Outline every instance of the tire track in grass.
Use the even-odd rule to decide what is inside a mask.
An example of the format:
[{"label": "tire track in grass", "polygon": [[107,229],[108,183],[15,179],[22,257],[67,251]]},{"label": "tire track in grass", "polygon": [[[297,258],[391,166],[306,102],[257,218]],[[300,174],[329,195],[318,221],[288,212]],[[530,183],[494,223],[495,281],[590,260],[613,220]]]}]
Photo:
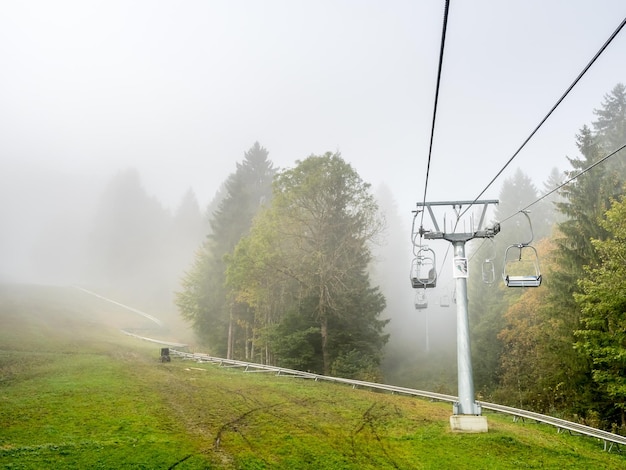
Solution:
[{"label": "tire track in grass", "polygon": [[262,406],[248,410],[229,422],[223,424],[217,431],[216,436],[214,440],[214,447],[216,450],[219,449],[223,433],[230,428],[241,436],[251,449],[253,449],[252,445],[242,432],[235,426],[243,421],[250,415],[257,412],[270,410],[277,407],[285,405],[283,403],[277,403],[270,405]]},{"label": "tire track in grass", "polygon": [[[400,469],[400,467],[389,453],[377,429],[377,424],[380,420],[381,417],[387,416],[391,413],[380,414],[376,415],[373,413],[377,407],[377,403],[375,401],[363,414],[361,423],[352,434],[351,439],[351,444],[354,455],[358,454],[355,444],[355,437],[367,428],[371,433],[373,435],[383,454],[391,465],[396,469]],[[397,410],[395,414],[399,414]],[[385,410],[381,410],[383,413]]]}]

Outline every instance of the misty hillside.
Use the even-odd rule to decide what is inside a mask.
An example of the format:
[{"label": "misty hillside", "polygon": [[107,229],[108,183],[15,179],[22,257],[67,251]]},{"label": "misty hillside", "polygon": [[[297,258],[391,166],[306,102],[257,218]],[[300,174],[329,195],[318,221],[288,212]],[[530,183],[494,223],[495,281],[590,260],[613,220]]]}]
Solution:
[{"label": "misty hillside", "polygon": [[620,454],[602,452],[600,444],[590,439],[556,433],[553,428],[530,423],[513,423],[509,417],[488,414],[490,432],[483,435],[452,434],[448,429],[449,405],[412,398],[352,389],[340,385],[255,374],[173,359],[171,363],[159,362],[159,347],[121,334],[119,327],[155,330],[145,318],[74,289],[39,286],[5,285],[0,286],[0,319],[5,327],[0,332],[0,389],[3,405],[0,409],[0,466],[21,469],[106,467],[111,468],[301,468],[320,469],[519,468],[623,468],[625,458]]},{"label": "misty hillside", "polygon": [[[626,264],[626,163],[626,60],[626,2],[619,0],[555,2],[496,2],[492,0],[412,2],[407,0],[223,1],[173,3],[168,1],[96,2],[32,0],[0,3],[0,236],[0,284],[34,284],[95,293],[162,319],[162,329],[108,305],[91,320],[196,346],[211,355],[362,380],[381,382],[463,396],[459,401],[484,400],[553,415],[626,435]],[[430,265],[438,282],[416,283],[410,269]],[[510,274],[535,281],[509,286]],[[21,301],[35,301],[39,295],[23,290]],[[455,276],[454,266],[466,266],[465,277]],[[489,201],[481,214],[479,198]]]}]

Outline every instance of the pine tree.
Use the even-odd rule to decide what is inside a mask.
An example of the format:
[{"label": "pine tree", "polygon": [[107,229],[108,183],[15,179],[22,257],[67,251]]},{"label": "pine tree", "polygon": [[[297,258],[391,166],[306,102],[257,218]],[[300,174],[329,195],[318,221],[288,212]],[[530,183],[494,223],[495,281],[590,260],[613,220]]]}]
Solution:
[{"label": "pine tree", "polygon": [[[578,341],[574,332],[581,332],[579,337],[584,337],[586,330],[591,331],[596,327],[584,319],[592,309],[581,310],[581,302],[575,302],[582,294],[582,286],[589,287],[587,278],[594,269],[600,269],[608,262],[600,257],[601,251],[595,249],[594,244],[608,243],[612,235],[607,230],[605,216],[614,199],[622,196],[626,179],[626,166],[623,162],[626,152],[622,151],[606,162],[583,174],[563,189],[562,193],[566,200],[557,206],[567,218],[559,227],[562,235],[557,241],[559,245],[558,252],[559,269],[554,275],[554,288],[550,288],[552,313],[559,321],[562,342],[553,346],[562,361],[571,371],[566,383],[570,389],[575,412],[583,414],[588,410],[596,411],[603,417],[608,417],[614,411],[611,398],[605,394],[608,389],[598,389],[593,356],[583,348],[575,350],[570,346]],[[626,88],[619,83],[605,97],[601,108],[594,110],[597,120],[592,123],[593,131],[585,125],[577,137],[582,159],[569,159],[574,169],[567,174],[571,177],[588,168],[626,142]]]},{"label": "pine tree", "polygon": [[609,398],[606,408],[602,411],[605,418],[615,422],[615,417],[611,412],[616,412],[620,424],[623,429],[626,425],[626,261],[626,205],[623,199],[614,204],[600,223],[610,236],[603,240],[591,240],[601,262],[594,267],[588,267],[585,271],[586,276],[580,279],[581,292],[575,295],[576,303],[581,309],[581,328],[576,333],[576,345],[581,352],[590,359],[593,380]]},{"label": "pine tree", "polygon": [[190,321],[198,334],[207,344],[213,353],[232,357],[236,334],[246,334],[245,324],[248,318],[239,317],[240,310],[232,302],[225,285],[225,268],[224,257],[230,254],[241,238],[246,235],[257,212],[271,197],[271,187],[275,172],[267,151],[257,142],[245,153],[243,162],[237,163],[236,172],[230,175],[225,184],[218,207],[211,216],[210,221],[211,230],[205,242],[196,254],[196,260],[182,282],[182,290],[177,293],[176,303],[183,317]]},{"label": "pine tree", "polygon": [[[551,326],[546,338],[550,346],[546,349],[547,361],[557,365],[544,387],[552,391],[558,387],[561,398],[560,406],[568,408],[567,412],[585,416],[589,409],[590,404],[595,398],[590,398],[585,392],[593,387],[589,362],[572,346],[575,341],[574,333],[580,326],[580,310],[574,300],[574,293],[578,292],[577,282],[584,275],[583,267],[597,260],[591,243],[593,237],[605,238],[605,234],[598,224],[598,220],[605,209],[602,193],[603,179],[603,167],[597,167],[579,177],[560,191],[564,201],[557,203],[557,207],[566,219],[559,224],[555,238],[556,246],[554,270],[550,274],[550,281],[545,284],[548,294],[544,308],[546,324]],[[571,178],[590,166],[601,158],[598,142],[588,126],[583,126],[577,137],[577,146],[583,158],[568,158],[573,169],[566,172],[566,177]]]},{"label": "pine tree", "polygon": [[168,251],[163,253],[163,256],[169,255],[170,259],[168,266],[170,273],[170,292],[174,292],[178,287],[180,278],[184,275],[184,271],[188,268],[193,261],[195,253],[201,246],[207,231],[207,224],[202,216],[198,202],[194,191],[190,188],[184,195],[172,218],[171,237],[169,244]]},{"label": "pine tree", "polygon": [[568,159],[573,169],[566,172],[568,178],[577,177],[574,181],[563,187],[560,194],[563,199],[555,205],[566,219],[559,224],[555,237],[556,248],[554,272],[550,273],[550,281],[546,285],[548,296],[542,309],[546,324],[549,328],[546,340],[550,345],[545,349],[550,356],[547,361],[555,365],[551,388],[559,389],[563,404],[569,413],[585,416],[589,411],[604,413],[606,398],[593,382],[592,366],[588,357],[572,347],[576,341],[575,332],[581,329],[581,310],[574,297],[581,292],[579,281],[586,276],[585,266],[597,266],[601,262],[591,240],[607,240],[608,234],[601,221],[610,205],[612,198],[621,193],[625,176],[619,155],[605,163],[586,171],[595,163],[615,149],[616,143],[626,140],[624,113],[624,86],[618,85],[606,96],[601,108],[594,111],[599,120],[592,123],[594,130],[584,125],[577,136],[577,145],[581,157]]},{"label": "pine tree", "polygon": [[[602,107],[593,111],[597,118],[593,123],[594,132],[602,153],[604,155],[608,154],[626,143],[626,87],[619,82],[610,93],[606,94],[602,103]],[[622,158],[612,158],[609,168],[620,168],[623,175],[625,165]]]}]

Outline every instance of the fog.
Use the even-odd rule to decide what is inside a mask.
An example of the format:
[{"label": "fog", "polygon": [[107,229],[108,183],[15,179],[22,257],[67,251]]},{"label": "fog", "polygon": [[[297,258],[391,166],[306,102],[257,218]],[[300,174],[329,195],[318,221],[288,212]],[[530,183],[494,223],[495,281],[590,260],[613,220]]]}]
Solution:
[{"label": "fog", "polygon": [[[171,287],[193,257],[197,234],[182,242],[183,234],[174,234],[181,205],[191,193],[205,225],[207,208],[221,185],[256,140],[268,150],[270,161],[282,169],[309,155],[338,150],[373,188],[387,188],[386,199],[398,217],[387,235],[397,246],[396,254],[380,254],[379,278],[384,285],[394,342],[409,348],[392,354],[427,354],[438,349],[449,352],[449,327],[454,321],[454,308],[435,307],[443,293],[432,294],[428,311],[415,312],[409,281],[411,212],[424,193],[444,1],[321,0],[317,2],[217,0],[209,2],[121,1],[4,2],[0,7],[0,158],[0,279],[50,283],[103,284],[107,258],[102,233],[116,221],[105,216],[115,178],[135,173],[136,200],[150,208],[146,228],[159,226],[159,236],[178,240],[177,246],[160,261],[157,269],[170,272],[168,279],[151,279],[146,273],[155,272],[154,259],[144,259],[148,266],[127,272],[127,282],[143,294],[171,301]],[[427,196],[427,200],[470,200],[482,191],[624,18],[626,6],[622,0],[549,2],[534,0],[502,2],[479,0],[451,3]],[[594,118],[593,111],[616,83],[626,81],[626,33],[621,33],[501,177],[520,167],[540,188],[553,168],[568,169],[567,156],[576,156],[575,133]],[[501,178],[482,197],[497,199]]]}]

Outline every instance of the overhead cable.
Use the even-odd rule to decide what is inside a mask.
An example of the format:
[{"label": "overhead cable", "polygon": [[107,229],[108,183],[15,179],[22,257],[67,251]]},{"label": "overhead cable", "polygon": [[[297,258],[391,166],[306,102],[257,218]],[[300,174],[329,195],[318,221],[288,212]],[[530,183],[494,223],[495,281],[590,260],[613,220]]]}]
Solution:
[{"label": "overhead cable", "polygon": [[512,156],[487,185],[466,209],[462,212],[461,216],[465,214],[471,207],[487,190],[503,172],[508,166],[517,156],[520,152],[546,121],[588,70],[608,46],[626,24],[626,18],[624,18],[620,24],[603,45],[576,78],[554,105],[535,128]]},{"label": "overhead cable", "polygon": [[[591,165],[557,186],[531,203],[500,221],[500,224],[506,222],[520,213],[526,211],[531,207],[549,196],[597,166],[603,163],[607,160],[615,155],[622,150],[626,148],[626,143]],[[468,260],[470,262],[473,258],[480,250],[487,241],[485,238],[476,251],[475,250]],[[445,256],[444,261],[445,263]]]},{"label": "overhead cable", "polygon": [[571,182],[607,160],[622,150],[626,148],[626,143],[612,152],[591,165],[570,178],[539,198],[518,211],[499,222],[504,223],[519,213],[525,211],[529,208],[560,189]]},{"label": "overhead cable", "polygon": [[[441,80],[443,60],[447,27],[447,23],[449,8],[449,0],[445,1],[443,24],[442,30],[438,69],[436,87],[431,129],[429,149],[427,163],[426,175],[424,189],[423,201],[425,206],[428,183],[434,136],[436,118],[440,85]],[[422,212],[420,223],[420,231],[423,221],[424,213]]]}]

